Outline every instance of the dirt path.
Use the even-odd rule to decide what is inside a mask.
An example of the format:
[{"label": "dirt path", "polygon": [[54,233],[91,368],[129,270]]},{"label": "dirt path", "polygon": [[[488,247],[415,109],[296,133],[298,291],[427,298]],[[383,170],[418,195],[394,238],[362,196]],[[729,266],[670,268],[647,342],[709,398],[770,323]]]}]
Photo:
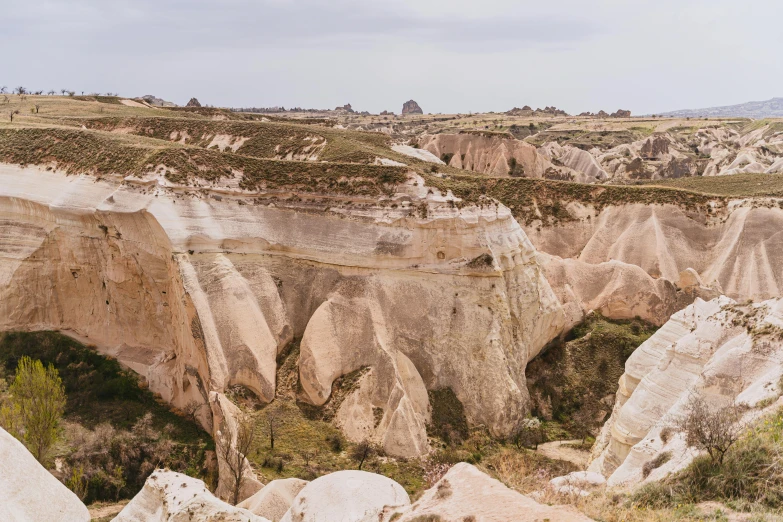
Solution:
[{"label": "dirt path", "polygon": [[130,500],[124,500],[116,503],[110,503],[100,502],[89,505],[88,508],[91,518],[91,520],[96,521],[110,520],[116,516],[125,506]]},{"label": "dirt path", "polygon": [[570,462],[576,465],[582,470],[586,468],[590,452],[572,447],[574,445],[578,445],[583,441],[579,440],[563,440],[559,441],[550,442],[539,445],[537,451],[547,457]]}]

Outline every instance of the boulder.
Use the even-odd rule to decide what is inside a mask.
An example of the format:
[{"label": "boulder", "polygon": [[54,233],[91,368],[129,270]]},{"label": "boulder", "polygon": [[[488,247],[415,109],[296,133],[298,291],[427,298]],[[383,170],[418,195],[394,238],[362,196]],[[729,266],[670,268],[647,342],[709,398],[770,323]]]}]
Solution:
[{"label": "boulder", "polygon": [[423,111],[416,101],[412,100],[408,100],[410,101],[405,102],[402,109],[401,114],[404,116],[408,114],[423,114]]},{"label": "boulder", "polygon": [[295,497],[308,483],[307,481],[295,478],[290,478],[271,481],[259,491],[239,504],[237,506],[246,509],[257,515],[262,516],[274,522],[279,522],[291,506]]},{"label": "boulder", "polygon": [[[266,518],[256,515],[245,509],[233,506],[216,498],[206,487],[203,481],[179,473],[158,469],[150,475],[141,491],[131,500],[112,522],[266,522],[270,521]],[[34,520],[68,520],[58,518]]]},{"label": "boulder", "polygon": [[20,442],[0,427],[0,520],[7,522],[48,521],[90,521],[90,515],[87,509],[77,496],[47,471]]},{"label": "boulder", "polygon": [[400,509],[388,509],[384,515],[383,521],[408,522],[427,520],[455,521],[472,520],[479,522],[537,522],[542,520],[580,522],[592,520],[569,506],[550,506],[542,504],[513,490],[467,463],[459,463],[451,468],[441,480],[423,494],[417,502],[408,508]]},{"label": "boulder", "polygon": [[377,522],[385,508],[402,508],[410,505],[410,500],[403,487],[396,482],[384,476],[366,472],[350,470],[351,471],[340,471],[320,477],[306,485],[295,498],[291,507],[282,519],[282,522],[319,522],[324,521],[357,522]]},{"label": "boulder", "polygon": [[606,486],[606,480],[604,476],[597,472],[585,471],[576,471],[569,474],[551,479],[549,487],[557,494],[564,495],[589,496],[593,491],[601,489]]}]

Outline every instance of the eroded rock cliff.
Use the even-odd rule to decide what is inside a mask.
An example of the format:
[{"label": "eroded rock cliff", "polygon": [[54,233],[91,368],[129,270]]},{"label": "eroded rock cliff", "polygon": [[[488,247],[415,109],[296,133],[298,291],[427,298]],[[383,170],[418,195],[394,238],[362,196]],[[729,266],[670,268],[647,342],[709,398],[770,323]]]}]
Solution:
[{"label": "eroded rock cliff", "polygon": [[208,189],[188,189],[160,180],[138,182],[110,177],[70,176],[54,171],[3,166],[0,171],[3,258],[0,271],[0,329],[60,329],[88,341],[146,377],[152,390],[181,409],[195,405],[197,418],[210,430],[217,430],[208,394],[243,385],[265,402],[274,398],[277,354],[294,338],[301,338],[300,377],[304,400],[320,406],[328,399],[334,379],[364,366],[372,369],[338,413],[345,432],[375,439],[391,454],[413,456],[428,451],[425,426],[429,418],[428,389],[451,388],[464,405],[469,422],[486,425],[496,436],[508,435],[527,410],[524,366],[564,326],[564,315],[536,258],[534,248],[508,210],[501,206],[455,208],[453,201],[430,192],[414,177],[387,203],[283,200],[237,189],[230,179]]}]

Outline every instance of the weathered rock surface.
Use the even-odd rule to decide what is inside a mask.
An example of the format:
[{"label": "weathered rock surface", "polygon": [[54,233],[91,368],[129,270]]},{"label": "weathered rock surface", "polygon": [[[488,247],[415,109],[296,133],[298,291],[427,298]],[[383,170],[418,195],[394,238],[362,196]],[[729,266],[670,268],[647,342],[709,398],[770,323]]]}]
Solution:
[{"label": "weathered rock surface", "polygon": [[759,405],[763,406],[779,396],[778,384],[783,373],[783,346],[778,333],[783,325],[783,300],[777,299],[741,306],[725,296],[706,302],[699,299],[685,309],[673,315],[669,321],[635,351],[627,361],[625,374],[621,378],[612,416],[604,426],[593,450],[593,460],[589,468],[607,477],[609,486],[630,486],[645,480],[642,472],[644,464],[664,452],[669,452],[670,459],[650,474],[647,480],[656,480],[687,465],[696,453],[687,448],[682,434],[675,432],[664,441],[661,432],[686,412],[690,397],[697,396],[718,407],[731,403],[744,404],[750,407],[746,419],[760,414]]},{"label": "weathered rock surface", "polygon": [[331,521],[354,522],[377,522],[386,507],[403,507],[410,504],[409,498],[403,487],[394,481],[384,476],[366,472],[349,470],[332,473],[318,478],[306,485],[296,496],[289,510],[281,520],[285,522],[310,522]]},{"label": "weathered rock surface", "polygon": [[578,219],[553,227],[529,226],[526,231],[538,251],[549,254],[541,258],[549,281],[559,299],[570,314],[595,309],[610,317],[626,318],[638,315],[657,324],[665,322],[672,313],[682,308],[696,297],[710,299],[722,293],[736,300],[752,299],[757,301],[781,296],[783,273],[779,268],[779,260],[783,258],[783,240],[777,232],[783,224],[783,210],[762,201],[741,200],[730,203],[724,216],[712,217],[691,213],[670,205],[621,205],[608,207],[599,212],[573,204],[568,210]]},{"label": "weathered rock surface", "polygon": [[408,114],[423,114],[423,111],[416,101],[410,100],[403,104],[402,111],[401,109],[401,114],[404,116]]},{"label": "weathered rock surface", "polygon": [[[524,414],[528,401],[524,375],[525,364],[564,327],[564,314],[545,278],[530,241],[505,207],[456,208],[449,200],[413,182],[398,189],[396,208],[336,205],[315,211],[306,205],[289,205],[237,189],[234,178],[197,190],[174,186],[153,174],[148,179],[76,176],[35,168],[0,166],[0,329],[58,329],[95,346],[146,377],[152,390],[180,409],[196,404],[196,417],[215,435],[217,429],[209,392],[223,393],[232,386],[243,386],[266,402],[274,396],[277,354],[294,338],[302,338],[300,373],[306,396],[313,404],[324,404],[334,378],[368,365],[373,373],[347,402],[341,418],[348,433],[366,433],[392,454],[412,456],[427,452],[425,425],[430,415],[425,390],[451,387],[464,406],[469,422],[486,425],[496,436],[509,433]],[[417,217],[406,208],[413,202],[427,207],[426,217]],[[367,412],[382,410],[381,423],[369,425]]]},{"label": "weathered rock surface", "polygon": [[461,133],[463,134],[447,134],[425,135],[419,139],[419,146],[439,158],[450,157],[448,164],[453,167],[504,177],[509,176],[512,171],[512,163],[516,166],[516,175],[537,178],[553,176],[552,172],[557,171],[556,177],[570,180],[571,170],[563,167],[557,168],[532,145],[521,140],[488,134]]},{"label": "weathered rock surface", "polygon": [[0,520],[7,522],[52,521],[90,521],[89,511],[79,498],[45,469],[21,443],[0,427]]},{"label": "weathered rock surface", "polygon": [[190,99],[186,105],[186,107],[201,107],[201,105],[197,98],[194,97]]},{"label": "weathered rock surface", "polygon": [[246,509],[257,515],[262,516],[268,519],[272,522],[279,522],[291,506],[295,498],[298,494],[309,482],[295,478],[290,478],[271,481],[259,491],[239,504],[238,507]]},{"label": "weathered rock surface", "polygon": [[592,520],[571,507],[543,505],[509,488],[467,463],[459,463],[452,467],[441,480],[423,494],[421,498],[411,506],[405,509],[387,509],[383,521],[411,522],[422,520],[433,520],[454,521],[473,520],[477,522],[535,522],[543,520],[578,522]]},{"label": "weathered rock surface", "polygon": [[150,475],[141,491],[133,498],[113,520],[113,522],[263,522],[270,522],[266,518],[256,515],[245,509],[227,504],[212,495],[202,481],[176,472],[157,470]]}]

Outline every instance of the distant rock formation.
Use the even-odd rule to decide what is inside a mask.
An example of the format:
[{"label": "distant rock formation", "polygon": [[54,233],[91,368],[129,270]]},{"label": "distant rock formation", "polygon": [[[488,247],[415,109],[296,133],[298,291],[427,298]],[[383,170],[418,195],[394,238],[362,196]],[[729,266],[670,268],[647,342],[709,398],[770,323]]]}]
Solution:
[{"label": "distant rock formation", "polygon": [[335,108],[335,111],[342,111],[352,113],[356,112],[352,109],[352,107],[350,103],[347,104],[341,107],[339,106]]},{"label": "distant rock formation", "polygon": [[198,99],[194,97],[190,99],[186,105],[186,107],[202,107],[202,106],[198,100]]},{"label": "distant rock formation", "polygon": [[384,110],[379,114],[382,116],[393,116],[396,115],[392,112]]},{"label": "distant rock formation", "polygon": [[578,116],[581,117],[606,118],[631,118],[631,111],[625,110],[620,109],[614,113],[610,114],[601,109],[598,113],[593,113],[588,111],[580,113]]},{"label": "distant rock formation", "polygon": [[145,95],[140,98],[146,102],[150,105],[160,107],[176,107],[177,105],[172,102],[167,101],[157,97],[153,95]]},{"label": "distant rock formation", "polygon": [[408,100],[410,101],[405,102],[402,109],[401,113],[402,115],[415,114],[423,114],[423,111],[416,101],[412,100]]},{"label": "distant rock formation", "polygon": [[543,109],[538,108],[533,110],[530,106],[526,105],[521,108],[515,107],[505,113],[506,115],[515,116],[569,116],[566,112],[553,106],[552,107],[548,106]]}]

